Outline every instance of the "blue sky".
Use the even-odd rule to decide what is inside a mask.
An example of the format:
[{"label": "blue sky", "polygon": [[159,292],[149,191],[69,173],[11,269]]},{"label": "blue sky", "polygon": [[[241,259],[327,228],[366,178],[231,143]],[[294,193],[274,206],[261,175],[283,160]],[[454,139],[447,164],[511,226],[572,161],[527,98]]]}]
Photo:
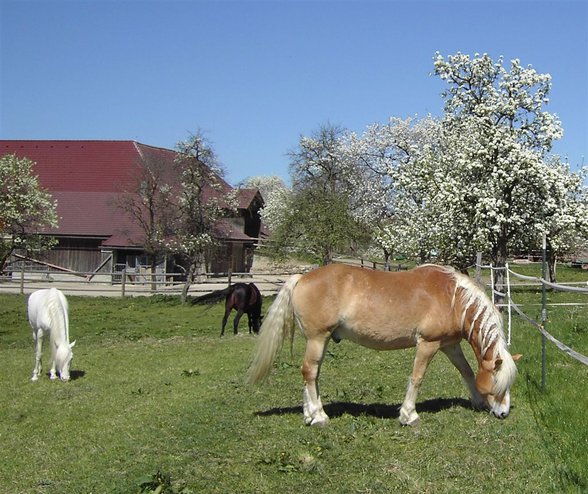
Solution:
[{"label": "blue sky", "polygon": [[588,1],[437,0],[391,1],[350,0],[200,1],[129,0],[115,1],[0,0],[0,139],[98,139],[137,140],[146,144],[170,148],[193,132],[201,128],[213,144],[232,184],[254,175],[289,176],[287,152],[295,148],[301,135],[308,135],[326,121],[361,133],[367,125],[394,117],[441,115],[443,82],[432,74],[434,54],[487,53],[494,58],[517,59],[543,73],[551,73],[554,82],[547,109],[560,116],[565,133],[554,149],[576,166],[588,160]]}]

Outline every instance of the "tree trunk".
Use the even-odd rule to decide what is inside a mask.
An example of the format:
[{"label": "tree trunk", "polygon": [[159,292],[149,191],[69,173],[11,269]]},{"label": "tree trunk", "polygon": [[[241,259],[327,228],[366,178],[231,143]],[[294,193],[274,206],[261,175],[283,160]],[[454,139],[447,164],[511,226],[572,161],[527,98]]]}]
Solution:
[{"label": "tree trunk", "polygon": [[[508,257],[507,238],[500,238],[493,250],[493,259],[495,263],[495,269],[496,267],[494,278],[494,286],[492,287],[495,292],[495,300],[497,305],[504,302],[506,290],[505,282],[506,276],[506,271],[505,269]],[[498,308],[502,311],[502,306]]]},{"label": "tree trunk", "polygon": [[6,253],[7,252],[1,252],[0,255],[0,273],[4,272],[4,269],[7,262],[12,252],[11,250]]},{"label": "tree trunk", "polygon": [[389,261],[391,256],[391,253],[385,248],[383,249],[384,257],[384,270],[386,271],[390,271],[390,265]]},{"label": "tree trunk", "polygon": [[156,258],[154,255],[151,259],[151,264],[150,268],[151,276],[151,291],[156,293],[157,289],[157,284],[156,271],[157,265]]},{"label": "tree trunk", "polygon": [[328,265],[332,263],[333,257],[332,250],[328,247],[326,247],[323,253],[322,265],[324,266]]},{"label": "tree trunk", "polygon": [[181,295],[181,302],[186,304],[188,297],[188,293],[192,283],[193,283],[196,269],[196,263],[191,262],[189,266],[188,273],[187,271],[186,281],[183,287]]}]

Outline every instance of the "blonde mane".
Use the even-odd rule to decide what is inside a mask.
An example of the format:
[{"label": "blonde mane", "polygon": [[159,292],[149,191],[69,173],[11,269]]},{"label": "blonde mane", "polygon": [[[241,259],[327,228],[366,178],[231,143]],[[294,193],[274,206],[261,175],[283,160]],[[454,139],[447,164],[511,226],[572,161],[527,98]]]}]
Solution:
[{"label": "blonde mane", "polygon": [[[471,343],[472,335],[475,324],[478,323],[477,344],[483,357],[492,348],[492,359],[500,358],[502,363],[495,373],[495,393],[500,394],[508,390],[514,381],[517,373],[516,366],[508,349],[504,333],[502,316],[481,287],[469,277],[453,270],[449,270],[455,281],[455,286],[452,304],[454,304],[459,291],[460,300],[462,307],[461,324],[462,330],[467,332],[467,340]],[[473,307],[476,311],[468,328],[464,327],[467,311]]]}]

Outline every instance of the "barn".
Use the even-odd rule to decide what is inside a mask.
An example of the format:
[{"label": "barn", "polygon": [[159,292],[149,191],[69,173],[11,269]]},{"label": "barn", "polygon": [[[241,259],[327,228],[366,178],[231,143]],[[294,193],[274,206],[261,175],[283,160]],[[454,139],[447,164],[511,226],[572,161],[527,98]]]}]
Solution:
[{"label": "barn", "polygon": [[[135,141],[73,140],[0,140],[0,156],[11,154],[27,158],[35,163],[34,169],[41,186],[50,192],[56,201],[59,223],[58,228],[41,233],[53,236],[58,244],[41,259],[29,260],[29,263],[50,265],[57,270],[90,273],[112,273],[123,269],[138,270],[147,263],[142,249],[144,234],[137,224],[118,205],[121,192],[131,190],[143,163],[155,159],[172,167],[176,155],[175,151],[143,144]],[[247,272],[250,268],[253,251],[260,235],[261,225],[259,210],[264,204],[258,189],[237,189],[238,213],[219,221],[214,231],[220,246],[210,257],[207,269],[214,272]],[[235,190],[218,176],[223,194]],[[167,259],[159,269],[170,271]]]}]

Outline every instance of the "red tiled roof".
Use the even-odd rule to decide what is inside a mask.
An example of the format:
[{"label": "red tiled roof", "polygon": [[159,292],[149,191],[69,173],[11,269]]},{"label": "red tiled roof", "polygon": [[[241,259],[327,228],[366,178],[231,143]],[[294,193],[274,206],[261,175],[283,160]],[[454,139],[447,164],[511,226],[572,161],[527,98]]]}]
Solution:
[{"label": "red tiled roof", "polygon": [[106,237],[112,235],[116,228],[117,223],[122,223],[115,218],[122,216],[122,211],[116,209],[114,204],[117,194],[110,192],[88,192],[66,191],[56,191],[51,194],[57,202],[57,211],[59,218],[59,224],[57,228],[45,232],[52,235]]},{"label": "red tiled roof", "polygon": [[[141,231],[113,204],[117,194],[126,189],[131,190],[135,181],[141,160],[156,159],[169,164],[170,170],[176,155],[175,151],[146,145],[133,141],[64,141],[0,140],[0,155],[15,154],[20,157],[26,157],[35,162],[34,171],[38,176],[41,186],[50,191],[58,203],[59,228],[46,232],[54,235],[102,237],[107,238],[112,237],[107,243],[122,246],[140,245]],[[221,190],[217,192],[210,190],[210,194],[225,194],[233,188],[221,178]],[[254,197],[247,203],[248,196],[239,199],[239,207],[247,209]]]},{"label": "red tiled roof", "polygon": [[39,177],[42,186],[52,191],[103,192],[113,192],[116,185],[128,183],[132,175],[132,171],[138,163],[140,156],[136,143],[131,141],[0,141],[0,154],[15,154],[20,157],[26,157],[36,163],[34,169]]}]

